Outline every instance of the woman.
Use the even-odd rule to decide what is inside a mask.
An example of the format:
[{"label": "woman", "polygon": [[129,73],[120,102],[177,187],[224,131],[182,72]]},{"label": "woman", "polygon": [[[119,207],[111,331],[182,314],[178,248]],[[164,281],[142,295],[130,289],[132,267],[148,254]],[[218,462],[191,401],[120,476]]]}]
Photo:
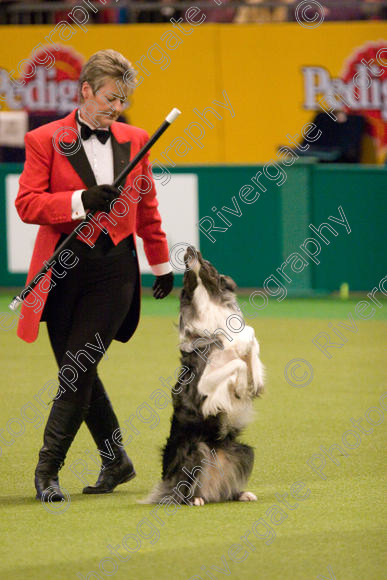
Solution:
[{"label": "woman", "polygon": [[[67,254],[40,279],[33,296],[24,302],[18,327],[18,336],[31,343],[38,335],[39,322],[45,319],[51,344],[59,369],[59,389],[47,421],[35,475],[36,497],[44,501],[60,501],[64,498],[59,486],[58,471],[63,464],[68,450],[84,419],[101,454],[102,466],[96,485],[85,487],[84,493],[111,493],[116,486],[133,478],[136,470],[123,448],[118,421],[97,371],[98,364],[113,339],[125,342],[133,335],[139,320],[140,281],[135,240],[135,233],[143,239],[146,256],[156,278],[153,288],[153,297],[160,299],[168,295],[173,286],[173,274],[169,263],[166,236],[162,228],[149,160],[147,155],[127,178],[123,190],[119,191],[110,185],[130,159],[134,157],[149,137],[144,130],[116,121],[135,85],[135,73],[129,61],[115,50],[101,50],[91,57],[81,71],[79,86],[81,106],[63,119],[48,124],[26,134],[26,160],[15,205],[23,222],[40,224],[27,281],[32,279],[62,241],[80,222],[89,210],[96,212],[89,229],[80,228]],[[79,136],[73,147],[74,133]]]}]

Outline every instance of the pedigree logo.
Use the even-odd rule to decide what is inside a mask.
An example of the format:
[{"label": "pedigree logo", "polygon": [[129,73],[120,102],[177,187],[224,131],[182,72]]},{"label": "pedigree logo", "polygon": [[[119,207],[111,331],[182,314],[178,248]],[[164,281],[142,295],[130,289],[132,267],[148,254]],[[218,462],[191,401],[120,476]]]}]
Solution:
[{"label": "pedigree logo", "polygon": [[387,146],[387,41],[382,41],[368,43],[355,51],[347,60],[340,78],[332,77],[326,68],[319,66],[307,66],[302,68],[304,83],[304,108],[308,110],[320,110],[319,100],[323,99],[344,108],[348,112],[361,112],[367,120],[368,129],[371,135],[376,139],[378,146],[382,148]]},{"label": "pedigree logo", "polygon": [[58,45],[58,49],[55,53],[55,59],[50,51],[52,47],[44,46],[38,51],[34,51],[34,58],[26,59],[19,64],[18,69],[20,75],[18,79],[6,70],[0,67],[0,99],[10,110],[25,110],[31,113],[40,113],[57,112],[61,114],[65,114],[73,110],[78,105],[78,80],[84,60],[83,57],[70,48]]}]

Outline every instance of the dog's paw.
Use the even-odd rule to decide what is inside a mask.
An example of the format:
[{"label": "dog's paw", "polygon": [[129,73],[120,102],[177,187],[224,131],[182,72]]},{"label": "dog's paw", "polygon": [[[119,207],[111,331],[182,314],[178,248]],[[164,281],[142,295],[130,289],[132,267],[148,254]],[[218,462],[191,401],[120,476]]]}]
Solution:
[{"label": "dog's paw", "polygon": [[255,494],[251,492],[247,491],[245,491],[241,493],[238,499],[238,501],[257,501],[257,498]]},{"label": "dog's paw", "polygon": [[197,506],[203,506],[205,503],[204,499],[200,497],[196,497],[192,499],[192,505]]}]

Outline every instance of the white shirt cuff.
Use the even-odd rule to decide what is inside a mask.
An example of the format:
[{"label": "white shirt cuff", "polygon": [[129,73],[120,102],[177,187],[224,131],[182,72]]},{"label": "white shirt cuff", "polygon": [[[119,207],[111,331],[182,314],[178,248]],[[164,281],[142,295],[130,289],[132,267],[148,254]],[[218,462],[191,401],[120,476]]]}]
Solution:
[{"label": "white shirt cuff", "polygon": [[85,210],[82,201],[81,196],[84,190],[76,190],[72,195],[71,203],[72,213],[72,220],[80,220],[85,218],[86,216]]},{"label": "white shirt cuff", "polygon": [[151,266],[150,266],[154,275],[159,276],[172,272],[171,264],[168,262],[160,264]]}]

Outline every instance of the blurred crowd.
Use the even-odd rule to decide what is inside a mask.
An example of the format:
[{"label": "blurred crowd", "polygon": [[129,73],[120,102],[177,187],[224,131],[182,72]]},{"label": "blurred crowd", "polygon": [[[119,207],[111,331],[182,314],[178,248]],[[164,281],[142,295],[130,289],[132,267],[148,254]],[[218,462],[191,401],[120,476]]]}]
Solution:
[{"label": "blurred crowd", "polygon": [[[301,0],[224,0],[220,3],[208,0],[204,2],[197,0],[194,5],[201,8],[206,17],[206,22],[261,23],[295,21],[295,9]],[[181,6],[181,0],[113,0],[87,0],[89,5],[95,5],[97,10],[94,14],[89,8],[91,19],[94,23],[104,24],[125,23],[156,23],[169,22],[171,18],[183,17],[189,3],[185,0],[185,6]],[[24,0],[0,0],[0,24],[33,24],[56,23],[67,19],[68,14],[74,6],[83,4],[78,0],[57,1],[37,0],[32,4]],[[387,16],[387,2],[383,0],[321,0],[320,3],[323,7],[325,21],[377,20],[385,20]]]}]

